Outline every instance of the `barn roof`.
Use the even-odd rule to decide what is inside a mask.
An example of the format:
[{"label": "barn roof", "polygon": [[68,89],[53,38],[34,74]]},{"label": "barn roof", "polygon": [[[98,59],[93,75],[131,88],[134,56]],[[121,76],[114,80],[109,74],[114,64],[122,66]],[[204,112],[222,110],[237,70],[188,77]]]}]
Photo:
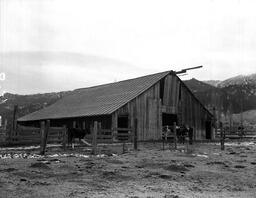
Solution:
[{"label": "barn roof", "polygon": [[137,78],[126,80],[114,83],[107,84],[86,88],[79,89],[75,90],[70,94],[61,99],[55,103],[45,108],[22,117],[17,120],[20,121],[29,121],[51,119],[78,117],[86,116],[105,115],[113,113],[115,111],[148,89],[161,79],[170,73],[170,71],[165,71],[167,72],[162,72]]}]

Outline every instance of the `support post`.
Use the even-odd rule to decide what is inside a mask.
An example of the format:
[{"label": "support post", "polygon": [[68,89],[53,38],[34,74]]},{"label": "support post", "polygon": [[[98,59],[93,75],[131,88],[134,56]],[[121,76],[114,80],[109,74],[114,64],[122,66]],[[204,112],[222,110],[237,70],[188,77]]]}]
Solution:
[{"label": "support post", "polygon": [[174,130],[173,128],[174,132],[174,148],[177,149],[177,135],[176,126],[176,122],[174,122],[173,124]]},{"label": "support post", "polygon": [[48,134],[50,125],[50,121],[48,119],[46,122],[46,125],[45,122],[41,122],[41,141],[40,150],[40,154],[43,155],[45,154],[46,147]]},{"label": "support post", "polygon": [[66,147],[67,137],[67,129],[65,124],[63,127],[63,150],[66,151]]},{"label": "support post", "polygon": [[165,150],[165,133],[162,132],[162,142],[163,150]]},{"label": "support post", "polygon": [[137,150],[138,149],[137,138],[138,138],[137,135],[137,126],[138,122],[137,118],[135,119],[134,120],[134,150]]},{"label": "support post", "polygon": [[93,148],[92,153],[95,154],[97,153],[97,140],[98,126],[98,122],[96,121],[94,121],[93,133],[93,137],[92,142]]},{"label": "support post", "polygon": [[7,119],[5,119],[4,124],[4,130],[8,129],[7,128],[7,121],[8,123]]},{"label": "support post", "polygon": [[13,115],[12,122],[11,131],[11,135],[12,137],[17,136],[16,131],[16,126],[17,120],[16,122],[17,116],[18,105],[14,105]]},{"label": "support post", "polygon": [[225,138],[222,125],[221,126],[220,130],[221,128],[221,130],[220,145],[221,143],[221,150],[224,150],[225,149],[225,145],[224,144]]}]

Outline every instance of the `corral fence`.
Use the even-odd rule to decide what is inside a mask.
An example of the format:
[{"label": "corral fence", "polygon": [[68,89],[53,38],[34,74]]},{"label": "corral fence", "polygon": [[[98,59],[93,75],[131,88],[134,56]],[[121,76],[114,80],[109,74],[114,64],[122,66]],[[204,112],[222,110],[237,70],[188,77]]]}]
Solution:
[{"label": "corral fence", "polygon": [[[256,137],[256,130],[247,130],[245,129],[241,131],[242,130],[227,130],[223,129],[224,135],[226,139],[236,139],[243,138],[247,139],[254,138]],[[221,134],[221,129],[218,129],[216,134],[216,138],[220,138]]]},{"label": "corral fence", "polygon": [[[41,143],[42,135],[42,130],[44,130],[45,129],[34,127],[30,127],[17,125],[17,127],[15,131],[7,137],[7,142],[12,145],[20,145],[39,144]],[[47,143],[62,143],[63,141],[63,139],[64,127],[49,127],[48,132]]]},{"label": "corral fence", "polygon": [[88,135],[85,137],[87,141],[92,142],[93,151],[94,155],[97,151],[97,144],[100,143],[123,143],[123,151],[124,153],[124,148],[126,143],[134,142],[134,149],[137,149],[137,121],[136,119],[134,124],[136,126],[132,129],[133,128],[119,128],[105,129],[101,128],[101,123],[100,123],[96,121],[94,123],[93,129],[92,127],[90,131],[93,132],[89,135]]},{"label": "corral fence", "polygon": [[[40,153],[43,154],[45,153],[46,145],[51,143],[62,144],[64,151],[66,148],[68,136],[66,126],[60,127],[51,127],[49,120],[41,122],[40,127],[32,127],[17,125],[16,126],[15,130],[11,130],[8,132],[5,131],[6,138],[2,140],[4,141],[9,145],[40,145]],[[97,144],[102,143],[121,143],[125,144],[130,142],[134,142],[134,148],[137,149],[137,120],[135,123],[135,130],[131,128],[121,128],[103,129],[100,122],[95,121],[93,126],[91,129],[91,134],[85,136],[85,140],[92,144],[91,145],[95,154],[97,149]]]}]

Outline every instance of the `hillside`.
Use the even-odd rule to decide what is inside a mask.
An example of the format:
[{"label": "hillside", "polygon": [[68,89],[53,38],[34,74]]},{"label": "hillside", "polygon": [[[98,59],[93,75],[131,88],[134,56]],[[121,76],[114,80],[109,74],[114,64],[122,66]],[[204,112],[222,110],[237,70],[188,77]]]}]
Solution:
[{"label": "hillside", "polygon": [[[256,110],[251,110],[243,112],[243,116],[242,114],[243,120],[245,120],[249,123],[254,124],[252,125],[256,125]],[[233,114],[232,117],[233,121],[237,122],[238,124],[241,120],[241,114]]]},{"label": "hillside", "polygon": [[212,86],[217,87],[218,87],[218,84],[222,81],[218,80],[209,80],[205,81],[201,81]]},{"label": "hillside", "polygon": [[13,114],[13,111],[14,105],[18,105],[18,113],[17,111],[18,117],[19,117],[38,110],[43,108],[52,104],[64,96],[70,93],[69,91],[65,92],[57,92],[41,94],[26,95],[22,95],[7,93],[0,97],[0,115],[2,116],[2,120],[8,119],[8,128],[10,127]]},{"label": "hillside", "polygon": [[215,106],[217,113],[223,113],[225,114],[230,113],[234,115],[234,121],[239,121],[241,116],[240,115],[241,111],[245,114],[244,118],[247,122],[252,124],[256,124],[255,109],[256,111],[256,84],[254,80],[255,75],[251,75],[246,77],[242,76],[232,78],[219,83],[217,87],[210,85],[207,83],[203,82],[193,79],[185,81],[185,83],[192,91],[201,102],[211,111]]},{"label": "hillside", "polygon": [[241,85],[245,86],[246,85],[252,85],[256,86],[256,72],[255,74],[247,75],[241,75],[230,78],[218,83],[218,87],[222,87],[220,88],[231,86],[238,85],[242,86]]}]

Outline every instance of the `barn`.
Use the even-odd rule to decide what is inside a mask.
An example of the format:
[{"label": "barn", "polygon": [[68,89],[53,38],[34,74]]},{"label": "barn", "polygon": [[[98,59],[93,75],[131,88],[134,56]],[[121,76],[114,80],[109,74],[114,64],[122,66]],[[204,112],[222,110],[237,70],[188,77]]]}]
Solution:
[{"label": "barn", "polygon": [[124,129],[133,128],[136,119],[137,132],[139,141],[157,140],[161,139],[163,127],[167,125],[172,126],[175,122],[179,125],[186,125],[194,128],[194,139],[197,140],[211,139],[213,136],[213,116],[201,103],[193,94],[177,75],[174,71],[167,71],[123,81],[75,90],[68,95],[51,105],[40,110],[24,116],[18,119],[18,124],[28,126],[39,126],[40,122],[50,120],[51,126],[63,126],[81,128],[90,130],[92,128],[94,121],[100,122],[102,128],[110,130],[112,134],[124,133]]}]

